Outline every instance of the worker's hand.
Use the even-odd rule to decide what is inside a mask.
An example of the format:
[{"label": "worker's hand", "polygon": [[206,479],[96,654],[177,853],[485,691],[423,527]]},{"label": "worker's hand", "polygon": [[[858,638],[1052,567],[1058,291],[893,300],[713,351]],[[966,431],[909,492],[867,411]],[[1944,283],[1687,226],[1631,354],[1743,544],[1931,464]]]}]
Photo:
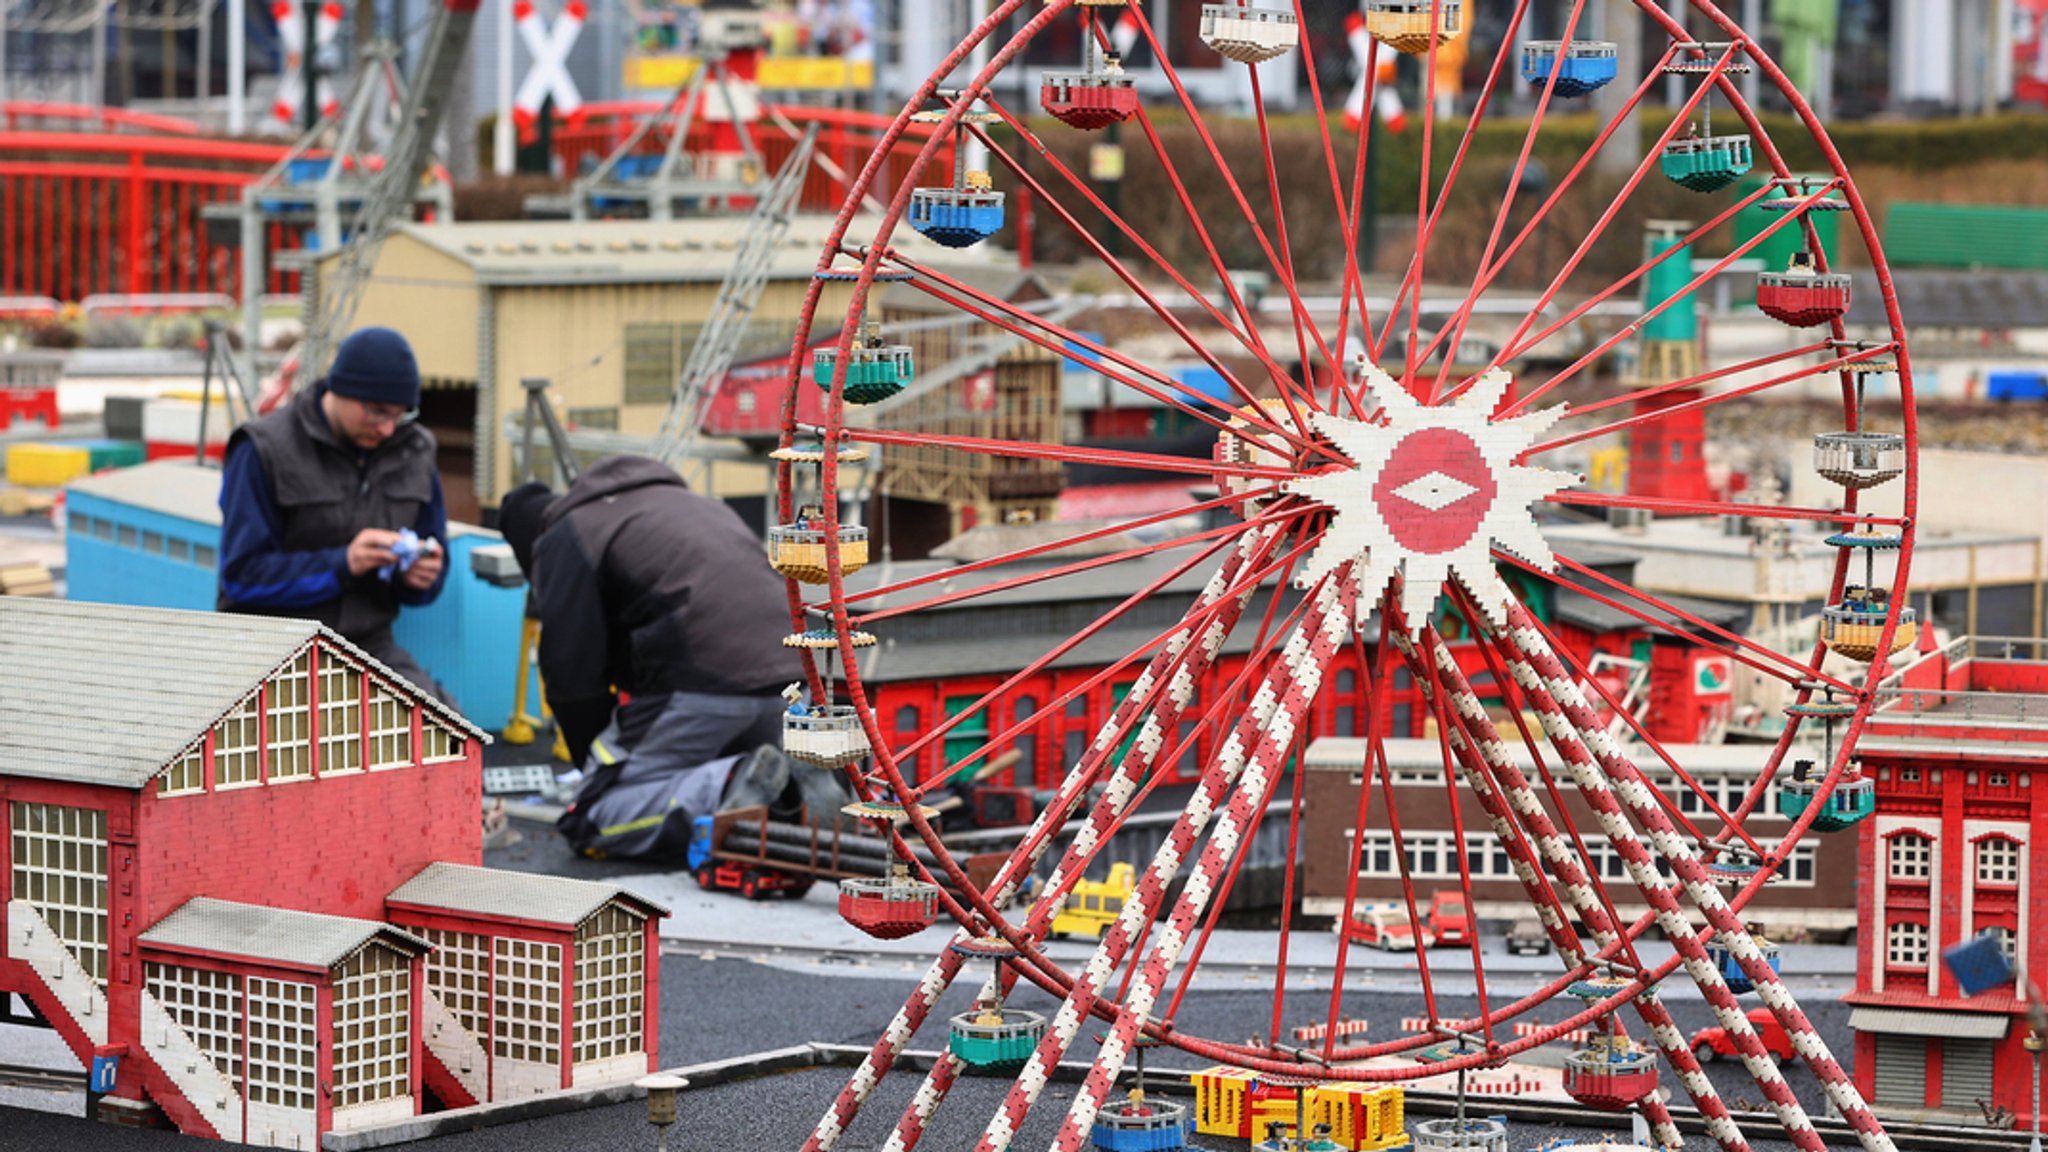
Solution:
[{"label": "worker's hand", "polygon": [[406,569],[400,578],[405,587],[419,591],[424,591],[432,587],[444,569],[445,555],[437,540],[429,538],[422,543],[421,550],[410,567]]},{"label": "worker's hand", "polygon": [[375,571],[396,559],[393,547],[399,538],[397,532],[372,528],[367,528],[360,531],[348,546],[346,556],[350,575],[359,577]]}]

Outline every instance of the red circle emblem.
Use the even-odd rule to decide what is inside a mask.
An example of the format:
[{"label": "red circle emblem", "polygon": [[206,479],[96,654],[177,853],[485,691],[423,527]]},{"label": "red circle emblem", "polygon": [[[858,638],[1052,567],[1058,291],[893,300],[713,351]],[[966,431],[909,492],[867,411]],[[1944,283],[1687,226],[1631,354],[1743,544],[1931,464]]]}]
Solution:
[{"label": "red circle emblem", "polygon": [[1464,432],[1446,428],[1425,428],[1409,434],[1394,448],[1374,484],[1373,499],[1397,544],[1411,552],[1433,554],[1451,551],[1472,540],[1498,493],[1490,467],[1474,441]]}]

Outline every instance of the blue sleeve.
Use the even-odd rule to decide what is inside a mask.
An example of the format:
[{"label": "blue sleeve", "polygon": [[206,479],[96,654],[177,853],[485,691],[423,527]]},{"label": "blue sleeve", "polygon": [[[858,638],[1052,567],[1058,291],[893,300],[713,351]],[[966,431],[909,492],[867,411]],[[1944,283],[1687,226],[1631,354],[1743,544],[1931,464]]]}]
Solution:
[{"label": "blue sleeve", "polygon": [[282,517],[274,501],[260,455],[253,444],[245,439],[235,445],[225,461],[220,500],[222,519],[220,554],[220,585],[225,599],[234,604],[255,607],[292,609],[319,605],[340,596],[347,571],[346,547],[304,551],[286,551],[282,544]]},{"label": "blue sleeve", "polygon": [[430,604],[439,597],[446,583],[453,559],[449,551],[446,507],[437,469],[430,472],[430,498],[422,508],[413,526],[414,533],[423,541],[432,538],[440,543],[444,560],[443,568],[435,583],[425,590],[414,590],[394,580],[397,597],[401,604],[416,607]]}]

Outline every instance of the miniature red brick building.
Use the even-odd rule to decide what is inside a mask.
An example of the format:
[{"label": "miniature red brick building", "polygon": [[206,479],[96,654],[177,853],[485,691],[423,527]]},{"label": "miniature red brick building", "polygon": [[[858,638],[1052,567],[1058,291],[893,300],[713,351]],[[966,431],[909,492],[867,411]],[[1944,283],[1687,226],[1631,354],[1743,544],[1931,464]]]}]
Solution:
[{"label": "miniature red brick building", "polygon": [[[184,1132],[262,1144],[313,1148],[322,1135],[416,1114],[435,1071],[420,1021],[433,1002],[429,939],[387,924],[387,898],[444,862],[480,862],[480,730],[316,622],[6,598],[0,610],[0,799],[9,829],[0,850],[0,991],[24,995],[81,1059],[118,1057],[114,1097],[153,1103]],[[594,911],[569,928],[605,924],[603,956],[576,943],[561,965],[553,1010],[564,1015],[597,977],[644,987],[658,909],[601,884],[549,880],[550,908],[580,901]],[[652,996],[599,994],[640,1008],[624,1043],[562,1085],[636,1075],[653,1066]],[[502,903],[472,911],[494,936],[530,934],[532,916]]]},{"label": "miniature red brick building", "polygon": [[1876,811],[1861,824],[1858,973],[1850,1021],[1855,1033],[1854,1074],[1859,1091],[1881,1111],[1896,1115],[1937,1111],[1981,1123],[1986,1108],[2009,1110],[2022,1130],[2033,1123],[2033,1055],[2023,1047],[2029,1030],[2011,987],[1965,998],[1939,959],[1943,948],[1986,932],[1995,932],[2023,975],[2048,968],[2048,940],[2036,922],[2048,847],[2034,842],[2030,830],[2048,826],[2048,773],[2036,773],[2048,760],[2048,656],[2037,641],[1962,639],[1923,654],[1885,681],[1858,750],[1876,789]]}]

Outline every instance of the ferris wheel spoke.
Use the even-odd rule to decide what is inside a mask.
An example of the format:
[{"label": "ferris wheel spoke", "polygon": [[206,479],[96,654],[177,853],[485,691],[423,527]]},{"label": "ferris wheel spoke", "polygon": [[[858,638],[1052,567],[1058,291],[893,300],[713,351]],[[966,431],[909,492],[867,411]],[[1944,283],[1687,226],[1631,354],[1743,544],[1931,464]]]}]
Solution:
[{"label": "ferris wheel spoke", "polygon": [[[1547,572],[1505,552],[1495,552],[1496,559],[1553,582],[1559,588],[1579,593],[1675,637],[1686,634],[1706,638],[1704,644],[1759,673],[1799,688],[1819,688],[1858,699],[1865,691],[1767,646],[1758,643],[1644,593],[1623,582],[1567,557],[1558,557],[1559,566],[1590,583],[1567,579],[1555,572]],[[1613,596],[1598,589],[1607,588]]]},{"label": "ferris wheel spoke", "polygon": [[[1228,797],[1234,807],[1244,793],[1247,768],[1246,744],[1256,744],[1260,732],[1282,706],[1294,707],[1300,701],[1285,689],[1292,679],[1292,664],[1282,663],[1258,673],[1262,683],[1221,749],[1208,763],[1193,798],[1180,814],[1113,924],[1105,931],[1089,963],[1076,973],[1069,992],[976,1148],[976,1152],[1002,1152],[1089,1015],[1093,1014],[1109,977],[1119,967],[1132,940],[1155,917],[1169,881],[1180,871],[1185,855],[1208,826],[1213,811]],[[1336,608],[1349,609],[1349,597],[1340,597],[1337,581],[1325,578],[1293,613],[1302,621],[1289,630],[1289,656],[1302,657],[1311,649],[1310,634],[1323,634],[1337,618]],[[1133,1015],[1129,999],[1116,1009],[1116,1028],[1097,1064],[1112,1082],[1122,1060],[1104,1065],[1111,1052],[1128,1048],[1151,1005],[1147,1001]]]},{"label": "ferris wheel spoke", "polygon": [[[1285,371],[1274,359],[1257,330],[1255,319],[1236,297],[1241,324],[1232,321],[1146,240],[1121,214],[1111,210],[1099,195],[1042,143],[1026,123],[1010,111],[992,101],[990,106],[1030,146],[1032,153],[1055,170],[1073,190],[1135,246],[1229,337],[1260,361],[1271,378],[1285,376]],[[1254,396],[1217,360],[1205,341],[1198,340],[1146,284],[1009,152],[981,126],[970,129],[1045,208],[1049,210],[1165,324],[1237,390],[1245,404],[1254,404]]]},{"label": "ferris wheel spoke", "polygon": [[[1140,4],[1131,8],[1139,31],[1150,47],[1154,59],[1176,94],[1179,104],[1211,160],[1216,174],[1235,202],[1244,221],[1265,256],[1270,270],[1285,292],[1297,333],[1305,333],[1327,362],[1332,356],[1329,345],[1314,324],[1287,262],[1283,260],[1217,144]],[[1183,179],[1161,140],[1148,112],[1141,107],[1135,117],[1153,148],[1156,157],[1178,193],[1224,290],[1235,298],[1237,293],[1220,251],[1186,195]],[[1292,419],[1306,431],[1291,382],[1278,382]],[[1255,322],[1248,316],[1247,325],[1255,329]]]},{"label": "ferris wheel spoke", "polygon": [[[1077,1092],[1056,1139],[1061,1146],[1077,1148],[1104,1102],[1142,1023],[1150,1013],[1187,940],[1189,930],[1201,916],[1226,861],[1234,855],[1255,810],[1265,807],[1280,776],[1286,751],[1320,685],[1322,674],[1348,638],[1358,592],[1355,573],[1348,568],[1319,580],[1306,602],[1314,606],[1291,632],[1284,650],[1206,774],[1227,787],[1228,803],[1216,818],[1167,925],[1160,930],[1094,1061],[1094,1071]],[[1153,887],[1160,886],[1164,874],[1177,872],[1184,855],[1204,826],[1217,795],[1206,791],[1212,805],[1192,804],[1175,828],[1176,834],[1159,851],[1146,875]],[[1156,899],[1127,902],[1121,928],[1139,911],[1151,916]]]},{"label": "ferris wheel spoke", "polygon": [[1907,523],[1903,518],[1865,515],[1852,511],[1793,506],[1745,504],[1717,500],[1695,501],[1639,496],[1617,496],[1603,493],[1579,491],[1562,491],[1543,497],[1545,501],[1561,505],[1602,508],[1613,507],[1643,508],[1653,512],[1677,515],[1736,515],[1755,518],[1805,521],[1821,524],[1855,525],[1860,524],[1902,528]]},{"label": "ferris wheel spoke", "polygon": [[[1575,430],[1571,434],[1532,445],[1531,454],[1550,451],[1580,442],[1622,432],[1684,412],[1714,407],[1813,377],[1840,372],[1878,356],[1881,349],[1833,358],[1821,364],[1801,365],[1791,371],[1757,381],[1632,414],[1609,423]],[[1745,372],[1789,358],[1829,351],[1832,341],[1666,383],[1648,386],[1572,411],[1573,416],[1698,388],[1713,380]]]},{"label": "ferris wheel spoke", "polygon": [[[1227,537],[1217,539],[1136,591],[1094,621],[1031,662],[942,723],[931,728],[892,754],[898,759],[913,761],[931,744],[945,740],[952,731],[1090,639],[1105,632],[1136,607],[1233,541]],[[1048,704],[1047,712],[1114,679],[1139,660],[1164,649],[1181,628],[1178,623],[1135,646],[1131,653],[1078,683]],[[916,788],[918,794],[952,782],[956,776],[1014,738],[1014,725],[962,756]],[[1238,582],[1248,587],[1284,568],[1288,559],[1259,567]],[[1126,730],[1136,719],[1136,713],[1124,716]],[[1306,552],[1305,543],[1290,554],[1290,559]]]},{"label": "ferris wheel spoke", "polygon": [[[1109,720],[996,880],[994,903],[1002,905],[1034,870],[1058,831],[1092,787],[1096,774],[1106,765],[1129,716],[1154,705],[1155,695],[1164,693],[1165,701],[1146,718],[1149,730],[1116,764],[1093,809],[1046,881],[1045,894],[1035,904],[1020,934],[1026,943],[1042,939],[1053,915],[1100,845],[1107,843],[1153,785],[1138,786],[1156,762],[1158,724],[1170,729],[1219,651],[1221,642],[1248,603],[1257,581],[1247,584],[1238,578],[1245,565],[1258,563],[1281,538],[1275,530],[1241,542],[1210,579],[1174,639],[1155,657]],[[949,1050],[936,1062],[891,1136],[891,1147],[914,1146],[927,1121],[962,1070],[963,1062]],[[893,1027],[886,1036],[901,1038],[885,1056],[892,1063],[938,996],[914,994],[906,1009],[920,1008],[916,1018]],[[983,991],[1005,999],[1018,977],[1009,965],[998,965]],[[959,970],[961,957],[949,947],[933,973],[944,971],[942,990]],[[972,939],[965,925],[954,937],[957,944]],[[937,977],[928,976],[921,994]]]},{"label": "ferris wheel spoke", "polygon": [[[1514,415],[1594,363],[1656,318],[1710,283],[1730,266],[1791,223],[1797,213],[1787,212],[1764,227],[1755,236],[1737,243],[1728,255],[1716,259],[1668,298],[1646,310],[1636,321],[1588,352],[1546,381],[1503,409],[1503,416]],[[1683,243],[1667,249],[1624,279],[1574,310],[1581,314],[1599,300],[1646,274],[1650,268],[1686,248]],[[1717,219],[1728,217],[1773,190],[1771,183],[1766,183]],[[1802,210],[1824,195],[1824,191],[1810,195],[1802,206]],[[1541,341],[1540,335],[1516,350],[1516,355]],[[1562,318],[1544,330],[1546,335],[1568,321]]]},{"label": "ferris wheel spoke", "polygon": [[[1615,407],[1630,407],[1641,401],[1692,388],[1699,388],[1720,379],[1745,375],[1791,360],[1839,350],[1839,343],[1830,339],[1815,342],[1662,383],[1649,384],[1616,395],[1574,405],[1568,415],[1575,424],[1589,416]],[[1590,435],[1574,432],[1570,438],[1547,440],[1531,446],[1532,454],[1551,450],[1602,434],[1596,431]],[[1831,370],[1828,365],[1805,365],[1799,374],[1774,381],[1782,383]],[[1870,358],[1857,352],[1840,355],[1835,363],[1836,368]],[[1869,349],[1871,356],[1884,354],[1885,348]],[[1607,431],[1615,426],[1601,426]]]},{"label": "ferris wheel spoke", "polygon": [[[1648,832],[1692,904],[1704,914],[1711,930],[1753,983],[1767,1007],[1793,1039],[1836,1107],[1848,1116],[1868,1115],[1868,1108],[1819,1038],[1690,848],[1656,806],[1641,799],[1646,786],[1638,769],[1596,725],[1579,689],[1541,640],[1528,614],[1511,603],[1503,645],[1529,682],[1530,697],[1543,712],[1565,718],[1560,727],[1576,727],[1584,739],[1559,742],[1582,793],[1626,862],[1638,889],[1648,900],[1670,942],[1743,1053],[1746,1065],[1794,1140],[1804,1149],[1820,1146],[1801,1107],[1766,1054],[1677,903],[1674,886],[1652,867],[1652,857],[1629,824],[1632,818]],[[1879,1131],[1864,1135],[1867,1146],[1889,1149],[1889,1140]]]},{"label": "ferris wheel spoke", "polygon": [[[1450,335],[1442,363],[1431,386],[1430,403],[1440,402],[1445,380],[1454,362],[1472,307],[1483,292],[1489,266],[1511,212],[1562,70],[1554,66],[1543,84],[1518,156],[1510,171],[1500,207],[1494,219],[1486,245],[1476,265],[1473,284],[1460,308],[1435,336],[1416,362],[1426,364],[1431,353]],[[1519,5],[1503,35],[1483,93],[1490,94],[1499,83],[1506,62],[1517,50],[1519,24],[1526,10],[1526,3]],[[1557,56],[1561,61],[1575,38],[1584,8],[1584,0],[1574,0],[1565,22]],[[1452,167],[1454,171],[1464,158],[1463,144]],[[1627,106],[1614,118],[1617,122],[1628,114]],[[1448,199],[1450,181],[1447,177],[1444,200]],[[1471,140],[1471,128],[1468,124],[1466,143]],[[1479,118],[1476,112],[1471,123],[1476,124]]]},{"label": "ferris wheel spoke", "polygon": [[[1264,432],[1298,449],[1312,448],[1312,442],[1296,429],[1285,428],[1264,416],[1255,403],[1238,415],[1251,429],[1214,415],[1203,406],[1188,402],[1187,388],[1167,375],[1047,318],[1034,315],[908,258],[894,255],[893,262],[916,274],[912,283],[933,298],[994,325],[1066,359],[1074,359],[1072,349],[1077,348],[1089,354],[1091,368],[1113,380],[1217,430],[1272,450],[1251,432]],[[1240,395],[1252,396],[1244,384],[1226,371],[1224,377]],[[1109,368],[1114,363],[1135,376]]]},{"label": "ferris wheel spoke", "polygon": [[[1189,398],[1206,402],[1177,380],[1055,321],[1042,318],[901,255],[894,261],[915,274],[912,284],[931,297],[1023,338],[1064,359],[1073,359],[1073,347],[1090,355],[1090,367],[1142,395],[1233,437],[1271,449],[1242,424],[1283,441],[1295,448],[1319,450],[1297,428],[1287,428],[1267,418],[1253,399],[1236,415],[1244,424],[1216,416]],[[1216,361],[1210,361],[1239,396],[1253,397],[1246,385]],[[933,285],[942,285],[957,292],[956,296]],[[1107,367],[1113,363],[1133,376]]]}]

